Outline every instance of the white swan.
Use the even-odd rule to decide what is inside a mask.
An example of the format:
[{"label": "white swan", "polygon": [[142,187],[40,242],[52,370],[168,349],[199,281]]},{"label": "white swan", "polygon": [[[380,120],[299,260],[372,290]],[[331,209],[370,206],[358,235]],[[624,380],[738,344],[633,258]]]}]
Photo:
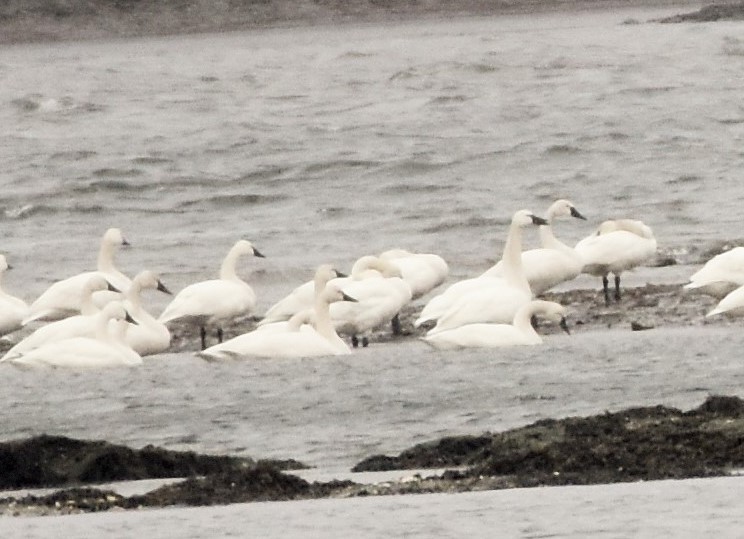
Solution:
[{"label": "white swan", "polygon": [[730,250],[719,254],[710,259],[704,266],[690,277],[690,282],[683,287],[688,290],[693,290],[720,299],[744,284],[744,247],[735,247]]},{"label": "white swan", "polygon": [[511,322],[518,308],[532,299],[532,294],[523,270],[521,261],[522,229],[527,226],[548,224],[545,220],[536,216],[528,210],[520,210],[513,215],[502,258],[502,277],[483,276],[455,283],[441,295],[434,298],[428,303],[415,323],[416,327],[428,320],[436,320],[436,324],[428,333],[432,333],[466,324],[478,322]]},{"label": "white swan", "polygon": [[[297,313],[312,308],[314,303],[315,291],[320,285],[321,290],[329,280],[334,278],[345,277],[344,275],[333,268],[328,272],[320,272],[316,271],[314,279],[306,282],[292,290],[289,294],[277,302],[268,309],[258,326],[268,325],[287,320]],[[319,285],[318,279],[326,279]]]},{"label": "white swan", "polygon": [[[207,359],[226,359],[248,357],[276,358],[281,357],[311,357],[350,354],[350,349],[337,334],[330,318],[330,305],[335,302],[345,301],[354,302],[355,299],[347,295],[336,285],[329,283],[316,294],[312,315],[306,311],[297,312],[288,322],[279,322],[262,327],[208,348],[197,354]],[[332,271],[331,266],[321,266],[317,272]],[[313,325],[307,324],[309,319],[313,319]]]},{"label": "white swan", "polygon": [[98,273],[104,276],[112,286],[119,290],[126,290],[132,281],[115,267],[114,258],[117,247],[129,245],[119,228],[111,228],[106,231],[101,241],[98,257],[97,271],[81,273],[53,284],[31,304],[29,316],[24,319],[24,325],[35,320],[43,320],[48,321],[57,320],[80,313],[80,304],[81,292],[91,275]]},{"label": "white swan", "polygon": [[262,258],[264,257],[249,241],[239,240],[232,247],[222,262],[219,278],[195,283],[187,286],[178,293],[157,320],[165,324],[177,320],[185,320],[200,326],[202,350],[206,348],[206,327],[216,327],[218,340],[222,342],[223,331],[222,326],[240,316],[249,315],[255,309],[256,295],[252,288],[237,275],[236,268],[239,258],[244,255],[250,255]]},{"label": "white swan", "polygon": [[134,366],[142,363],[141,357],[123,342],[114,325],[109,326],[109,322],[113,320],[126,320],[133,323],[121,302],[110,302],[96,317],[97,324],[95,337],[73,337],[47,343],[26,352],[10,360],[11,364],[24,367],[44,367],[48,366],[78,368],[97,368],[121,366]]},{"label": "white swan", "polygon": [[445,260],[438,255],[427,253],[412,253],[403,249],[391,249],[380,254],[379,258],[389,262],[400,269],[402,279],[410,286],[413,301],[423,296],[444,282],[449,273],[449,268]]},{"label": "white swan", "polygon": [[171,293],[154,271],[144,270],[136,275],[125,296],[124,304],[131,317],[138,323],[134,324],[126,324],[126,330],[124,334],[124,340],[135,351],[142,356],[157,354],[166,351],[170,345],[170,333],[166,325],[156,319],[142,306],[141,293],[144,289],[153,289],[170,295]]},{"label": "white swan", "polygon": [[519,308],[511,324],[476,323],[464,325],[459,327],[423,337],[426,342],[437,349],[449,349],[475,347],[485,347],[489,348],[541,344],[543,340],[530,323],[533,316],[543,317],[560,324],[564,331],[569,332],[566,322],[566,309],[558,303],[540,300],[534,300]]},{"label": "white swan", "polygon": [[[559,284],[574,279],[582,272],[583,262],[576,250],[557,239],[552,231],[552,223],[556,218],[565,217],[572,217],[587,220],[569,200],[561,199],[554,202],[547,211],[546,216],[547,225],[539,227],[539,233],[542,247],[523,251],[521,257],[525,275],[529,283],[533,295],[537,296]],[[484,275],[495,276],[501,276],[503,263],[499,261],[495,266],[485,272]]]},{"label": "white swan", "polygon": [[[0,287],[0,336],[6,335],[15,331],[22,327],[22,321],[28,316],[29,310],[29,306],[25,301],[6,292]],[[0,277],[10,268],[4,255],[0,254]]]},{"label": "white swan", "polygon": [[412,295],[410,286],[402,279],[401,272],[398,267],[387,261],[372,255],[366,255],[356,261],[349,277],[334,279],[330,281],[341,288],[357,302],[337,302],[330,306],[330,315],[337,332],[341,334],[350,335],[354,347],[358,346],[360,335],[363,346],[367,346],[369,333],[383,324],[392,323],[394,332],[400,328],[395,323],[396,317],[403,307],[411,301]]},{"label": "white swan", "polygon": [[80,303],[81,313],[51,322],[38,328],[7,351],[0,361],[7,361],[22,354],[47,343],[73,337],[94,337],[97,330],[97,314],[101,311],[94,304],[92,296],[95,292],[109,289],[111,285],[102,275],[94,273],[88,277],[88,281],[82,289]]},{"label": "white swan", "polygon": [[658,245],[651,229],[641,221],[629,219],[607,220],[601,224],[596,232],[578,242],[575,248],[584,262],[583,273],[602,277],[604,295],[606,304],[610,303],[608,274],[613,272],[615,283],[615,300],[620,301],[620,277],[622,272],[640,265],[655,254]]}]

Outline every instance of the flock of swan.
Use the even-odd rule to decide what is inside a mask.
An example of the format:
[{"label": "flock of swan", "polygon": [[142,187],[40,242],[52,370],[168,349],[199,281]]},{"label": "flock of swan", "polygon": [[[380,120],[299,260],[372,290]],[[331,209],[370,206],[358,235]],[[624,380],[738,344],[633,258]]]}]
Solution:
[{"label": "flock of swan", "polygon": [[[30,304],[0,289],[0,336],[24,329],[32,330],[7,351],[0,361],[22,367],[99,367],[142,364],[142,357],[167,351],[172,341],[168,325],[177,321],[199,329],[202,347],[196,354],[210,361],[248,357],[304,357],[350,354],[353,346],[367,346],[370,332],[392,322],[393,332],[400,332],[399,312],[411,302],[428,294],[444,283],[450,271],[447,262],[439,256],[397,249],[358,258],[348,276],[325,264],[317,268],[313,279],[298,286],[267,310],[254,330],[224,341],[222,328],[238,318],[254,314],[257,294],[238,274],[237,265],[243,256],[264,257],[248,240],[238,240],[224,258],[217,278],[190,284],[177,293],[157,318],[143,307],[140,294],[148,288],[172,295],[155,272],[144,270],[131,279],[117,269],[114,260],[118,248],[128,244],[120,229],[110,228],[102,237],[96,271],[84,272],[54,283]],[[556,238],[551,227],[555,219],[566,218],[586,219],[569,200],[556,200],[542,218],[527,210],[516,211],[512,218],[501,259],[481,275],[453,283],[427,302],[413,324],[427,330],[421,339],[436,349],[533,345],[543,342],[534,325],[539,318],[557,323],[566,331],[566,309],[558,303],[536,299],[540,294],[583,273],[601,277],[605,302],[621,300],[621,274],[643,263],[656,253],[657,244],[651,229],[640,221],[629,219],[608,220],[572,247]],[[708,316],[724,313],[736,316],[744,315],[744,247],[737,247],[711,259],[691,277],[686,287],[721,299]],[[523,230],[538,227],[542,247],[522,251]],[[207,347],[207,329],[216,329],[218,343]],[[0,255],[0,275],[9,268],[4,255]],[[340,335],[350,336],[350,346]],[[614,291],[608,276],[614,276]]]}]

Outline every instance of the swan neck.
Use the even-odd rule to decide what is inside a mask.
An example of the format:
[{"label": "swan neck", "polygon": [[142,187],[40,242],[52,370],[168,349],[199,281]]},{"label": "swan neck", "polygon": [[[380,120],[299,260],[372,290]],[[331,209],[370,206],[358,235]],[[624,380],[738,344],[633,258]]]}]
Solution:
[{"label": "swan neck", "polygon": [[532,321],[531,319],[534,313],[533,309],[527,308],[523,308],[517,312],[513,321],[513,325],[523,334],[531,340],[541,341],[541,338],[532,325]]},{"label": "swan neck", "polygon": [[509,284],[522,288],[529,289],[529,284],[523,272],[521,256],[522,246],[522,233],[521,228],[517,223],[512,223],[505,245],[502,257],[503,274],[505,279]]},{"label": "swan neck", "polygon": [[333,339],[337,337],[337,335],[330,316],[330,305],[321,295],[316,296],[314,307],[315,311],[315,329],[319,334],[328,339]]},{"label": "swan neck", "polygon": [[103,240],[100,246],[97,262],[97,270],[103,272],[108,272],[114,268],[114,263],[115,245],[110,242]]},{"label": "swan neck", "polygon": [[237,263],[240,256],[240,253],[234,249],[231,249],[222,262],[220,270],[220,278],[224,280],[235,280],[239,279],[236,270]]}]

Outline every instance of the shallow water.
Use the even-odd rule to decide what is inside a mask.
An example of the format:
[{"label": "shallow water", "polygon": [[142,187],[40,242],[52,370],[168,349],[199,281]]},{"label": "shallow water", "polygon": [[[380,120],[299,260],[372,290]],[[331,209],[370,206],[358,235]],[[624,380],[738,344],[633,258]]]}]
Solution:
[{"label": "shallow water", "polygon": [[[738,239],[744,117],[738,81],[744,62],[744,43],[736,23],[675,25],[621,24],[629,19],[645,20],[658,13],[628,11],[356,27],[302,29],[111,42],[11,46],[0,49],[2,152],[0,211],[5,252],[16,269],[5,278],[5,289],[31,299],[54,280],[93,266],[100,235],[107,226],[121,226],[133,246],[117,256],[123,270],[131,274],[145,267],[158,270],[172,290],[214,274],[224,253],[239,236],[251,239],[268,259],[246,261],[242,270],[259,293],[259,312],[307,277],[318,263],[332,261],[344,269],[360,255],[397,246],[439,253],[449,261],[454,278],[484,270],[499,253],[512,212],[525,206],[541,212],[557,197],[570,197],[590,221],[557,223],[557,235],[571,242],[607,217],[639,217],[653,227],[661,248],[682,262],[672,268],[641,268],[629,282],[682,282],[709,246]],[[333,474],[374,453],[391,453],[444,435],[503,430],[542,418],[589,414],[635,405],[698,406],[709,394],[740,394],[744,376],[738,356],[744,338],[735,327],[700,327],[632,333],[615,330],[551,337],[544,347],[529,350],[436,352],[417,341],[376,345],[346,358],[208,364],[188,354],[162,354],[135,370],[35,373],[4,367],[3,440],[45,433],[207,452],[299,459]],[[262,504],[238,508],[186,509],[0,522],[9,534],[45,535],[61,521],[77,536],[102,528],[114,534],[164,536],[183,518],[185,535],[226,535],[256,524],[266,536],[303,535],[328,522],[329,536],[351,529],[361,537],[397,532],[397,522],[410,522],[409,536],[490,535],[497,522],[511,535],[620,536],[712,530],[731,536],[740,524],[730,491],[739,479],[643,485],[535,490],[452,496]],[[701,502],[690,512],[690,498],[667,494],[679,487]],[[156,312],[166,299],[153,293],[145,298]],[[657,523],[646,522],[653,498]],[[376,519],[391,510],[400,518]]]}]

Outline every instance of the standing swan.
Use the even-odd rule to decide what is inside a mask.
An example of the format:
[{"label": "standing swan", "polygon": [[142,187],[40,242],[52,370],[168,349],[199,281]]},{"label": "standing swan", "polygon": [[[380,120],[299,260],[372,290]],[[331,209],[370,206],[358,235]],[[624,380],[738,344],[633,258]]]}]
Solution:
[{"label": "standing swan", "polygon": [[108,303],[96,317],[97,324],[95,337],[74,337],[47,343],[11,359],[13,365],[32,367],[43,367],[48,366],[78,368],[94,368],[138,365],[142,363],[141,357],[123,342],[117,332],[117,328],[108,324],[113,320],[125,320],[130,323],[135,322],[130,318],[120,301]]},{"label": "standing swan", "polygon": [[[318,284],[312,315],[304,311],[297,313],[280,329],[267,325],[201,351],[198,355],[207,359],[225,359],[245,357],[311,357],[350,354],[350,349],[337,334],[331,321],[329,308],[332,303],[342,301],[357,301],[342,292],[338,286],[330,283],[324,285],[335,270],[329,265],[324,265],[318,268],[315,279]],[[314,319],[314,325],[303,324],[309,319]]]},{"label": "standing swan", "polygon": [[515,315],[512,324],[477,323],[464,325],[459,327],[423,337],[426,342],[437,349],[447,349],[477,347],[485,347],[489,348],[541,344],[543,339],[537,333],[531,323],[532,316],[544,317],[551,321],[559,323],[564,332],[569,333],[566,321],[566,309],[558,303],[540,300],[534,300],[520,307]]},{"label": "standing swan", "polygon": [[58,320],[79,313],[81,293],[91,275],[96,274],[102,274],[112,286],[119,290],[126,290],[132,281],[115,267],[114,256],[117,249],[121,246],[129,245],[119,228],[108,228],[101,241],[97,264],[97,271],[91,272],[85,272],[58,282],[54,283],[31,304],[29,316],[23,321],[24,325],[35,320]]},{"label": "standing swan", "polygon": [[620,277],[622,272],[633,268],[641,264],[656,253],[657,243],[650,227],[638,220],[626,219],[609,220],[602,223],[595,233],[577,243],[575,248],[584,262],[583,273],[602,277],[605,302],[609,306],[610,300],[608,274],[613,272],[615,283],[615,300],[619,301],[621,296],[620,289]]},{"label": "standing swan", "polygon": [[521,255],[522,239],[522,229],[528,226],[548,224],[545,220],[536,216],[528,210],[520,210],[513,215],[502,258],[502,277],[483,276],[458,282],[451,286],[442,294],[434,298],[428,303],[415,323],[416,327],[428,320],[436,320],[436,325],[429,331],[431,333],[475,322],[511,322],[518,308],[532,299],[532,293],[522,267]]},{"label": "standing swan", "polygon": [[[539,227],[539,233],[542,247],[522,252],[521,258],[525,275],[529,283],[533,295],[537,296],[559,284],[574,279],[582,272],[583,262],[576,250],[557,239],[553,233],[552,224],[556,218],[569,217],[586,220],[570,201],[561,199],[554,202],[547,211],[546,216],[547,225]],[[491,276],[501,276],[503,263],[499,262],[483,274]]]},{"label": "standing swan", "polygon": [[[29,307],[27,303],[19,298],[9,294],[0,288],[0,336],[6,335],[15,331],[21,328],[23,319],[28,316],[29,311]],[[0,277],[4,274],[6,270],[11,268],[8,264],[5,256],[0,254]]]},{"label": "standing swan", "polygon": [[239,240],[232,247],[222,262],[219,278],[195,283],[187,286],[177,294],[157,320],[165,324],[173,321],[183,319],[199,325],[202,350],[206,348],[206,327],[216,327],[218,340],[222,342],[223,330],[222,326],[238,317],[252,313],[256,304],[256,294],[250,286],[237,275],[236,266],[240,256],[247,255],[264,258],[264,255],[257,251],[249,241]]}]

